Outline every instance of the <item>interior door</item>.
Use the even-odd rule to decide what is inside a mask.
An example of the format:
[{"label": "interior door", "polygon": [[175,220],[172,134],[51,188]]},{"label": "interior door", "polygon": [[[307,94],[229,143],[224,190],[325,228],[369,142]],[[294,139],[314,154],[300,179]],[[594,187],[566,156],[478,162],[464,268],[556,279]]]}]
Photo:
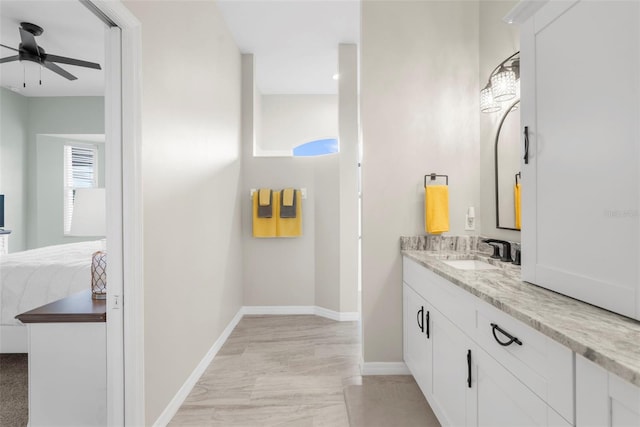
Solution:
[{"label": "interior door", "polygon": [[121,87],[121,30],[117,27],[106,28],[105,65],[105,126],[107,167],[105,176],[107,192],[107,249],[108,259],[107,272],[108,276],[107,297],[107,418],[109,426],[124,425],[124,333],[122,304],[123,288],[123,233],[122,154],[122,124],[121,120],[122,110]]}]

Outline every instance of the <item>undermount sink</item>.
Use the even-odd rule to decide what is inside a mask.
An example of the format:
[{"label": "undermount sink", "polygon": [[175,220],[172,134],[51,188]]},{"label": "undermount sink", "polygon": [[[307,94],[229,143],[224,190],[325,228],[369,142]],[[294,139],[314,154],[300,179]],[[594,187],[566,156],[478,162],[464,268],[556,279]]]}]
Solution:
[{"label": "undermount sink", "polygon": [[499,267],[493,265],[483,261],[475,260],[443,260],[442,262],[450,266],[460,270],[490,270],[499,269]]}]

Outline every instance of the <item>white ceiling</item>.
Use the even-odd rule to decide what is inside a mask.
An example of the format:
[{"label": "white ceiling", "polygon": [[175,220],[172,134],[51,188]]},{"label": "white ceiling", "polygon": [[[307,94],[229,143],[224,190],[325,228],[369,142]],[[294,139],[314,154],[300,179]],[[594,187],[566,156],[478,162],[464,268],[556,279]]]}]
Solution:
[{"label": "white ceiling", "polygon": [[360,0],[263,0],[259,1],[243,0],[219,0],[218,5],[242,53],[254,53],[257,87],[264,94],[337,94],[337,83],[333,78],[338,66],[338,43],[359,43],[360,23]]},{"label": "white ceiling", "polygon": [[[0,43],[16,48],[20,42],[18,29],[21,22],[28,22],[38,25],[44,29],[44,33],[36,38],[36,42],[48,53],[98,63],[104,68],[104,36],[106,25],[77,0],[46,0],[42,1],[22,0],[14,1],[0,0]],[[36,64],[26,61],[24,69],[21,62],[0,63],[0,85],[26,96],[101,96],[104,92],[104,71],[63,64],[59,65],[79,79],[70,81],[46,69],[42,69],[42,86],[38,84],[41,68]],[[16,52],[0,47],[0,57],[14,56]],[[27,87],[23,89],[23,73],[25,74]]]},{"label": "white ceiling", "polygon": [[[332,77],[337,73],[338,43],[359,43],[360,21],[360,0],[219,0],[218,5],[241,51],[254,54],[256,65],[256,80],[259,90],[265,94],[337,94],[337,83]],[[31,22],[44,28],[44,33],[35,39],[48,53],[100,63],[104,68],[104,24],[77,0],[0,0],[0,43],[17,48],[20,41],[18,30],[20,22]],[[26,96],[98,96],[104,93],[104,72],[85,68],[60,64],[63,68],[77,76],[79,80],[69,81],[46,69],[42,69],[42,87],[38,83],[40,71],[36,64],[25,61],[25,66],[19,62],[0,64],[0,85]],[[16,52],[0,47],[0,57],[12,56]],[[22,86],[25,71],[27,87]]]}]

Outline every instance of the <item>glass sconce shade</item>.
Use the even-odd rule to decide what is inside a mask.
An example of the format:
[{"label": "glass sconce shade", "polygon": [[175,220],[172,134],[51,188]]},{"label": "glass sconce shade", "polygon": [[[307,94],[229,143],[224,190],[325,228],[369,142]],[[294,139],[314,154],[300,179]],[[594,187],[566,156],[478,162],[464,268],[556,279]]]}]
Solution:
[{"label": "glass sconce shade", "polygon": [[498,102],[508,101],[516,96],[516,76],[514,71],[503,66],[501,66],[498,72],[491,77],[490,81],[494,100]]},{"label": "glass sconce shade", "polygon": [[500,111],[501,107],[495,100],[492,91],[491,85],[487,85],[480,93],[480,108],[481,112],[486,113],[490,113]]}]

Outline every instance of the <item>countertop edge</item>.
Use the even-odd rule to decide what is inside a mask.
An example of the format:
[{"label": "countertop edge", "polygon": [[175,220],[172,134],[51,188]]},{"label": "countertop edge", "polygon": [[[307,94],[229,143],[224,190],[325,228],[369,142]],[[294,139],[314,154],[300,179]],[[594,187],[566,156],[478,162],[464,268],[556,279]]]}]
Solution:
[{"label": "countertop edge", "polygon": [[[604,369],[635,385],[640,387],[640,372],[633,367],[627,366],[622,362],[592,347],[561,330],[547,323],[542,319],[534,318],[528,315],[521,310],[502,301],[497,301],[494,297],[483,292],[478,288],[443,270],[436,268],[423,260],[417,253],[423,252],[423,256],[430,256],[423,251],[409,250],[401,250],[401,254],[416,262],[429,270],[489,304],[506,313],[580,355],[600,366]],[[527,286],[532,286],[532,292],[543,292],[573,305],[583,305],[591,310],[600,310],[604,316],[620,316],[588,304],[532,284],[527,283]],[[432,261],[437,261],[435,256]]]}]

